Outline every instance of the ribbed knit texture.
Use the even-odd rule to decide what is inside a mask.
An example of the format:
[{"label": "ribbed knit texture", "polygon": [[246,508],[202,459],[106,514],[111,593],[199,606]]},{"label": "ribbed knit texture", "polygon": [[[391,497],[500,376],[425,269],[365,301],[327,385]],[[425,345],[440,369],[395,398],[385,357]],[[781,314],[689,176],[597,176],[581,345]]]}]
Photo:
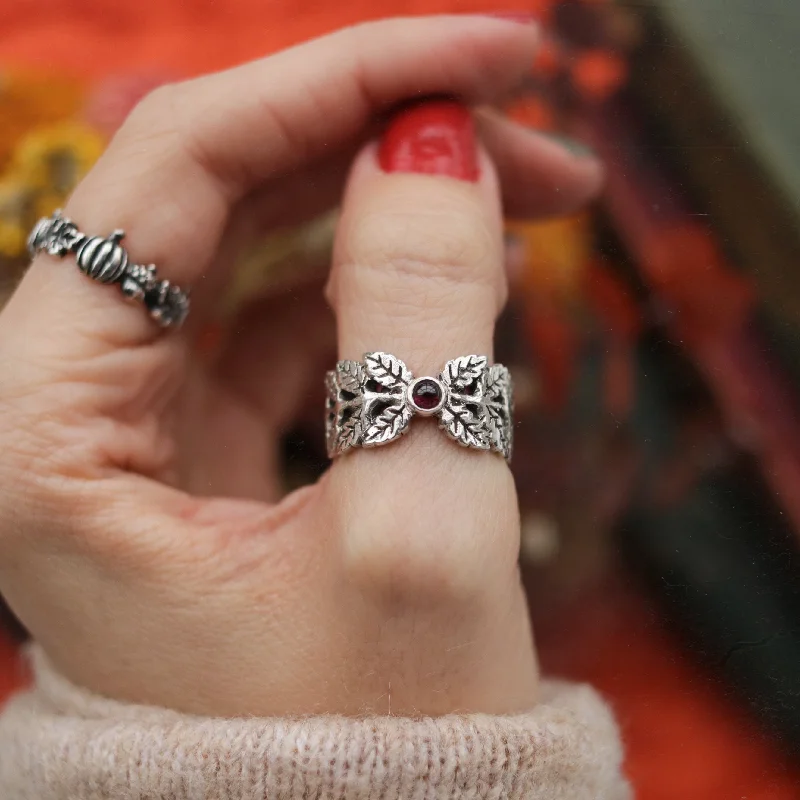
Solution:
[{"label": "ribbed knit texture", "polygon": [[98,697],[69,683],[53,671],[40,650],[32,649],[35,687],[11,699],[0,715],[0,799],[5,800],[315,800],[523,800],[625,800],[631,795],[621,772],[621,748],[616,726],[606,705],[590,687],[545,681],[540,705],[527,714],[503,717],[471,715],[414,720],[391,717],[360,719],[325,716],[296,719],[231,719],[195,717],[157,708],[130,705]]}]

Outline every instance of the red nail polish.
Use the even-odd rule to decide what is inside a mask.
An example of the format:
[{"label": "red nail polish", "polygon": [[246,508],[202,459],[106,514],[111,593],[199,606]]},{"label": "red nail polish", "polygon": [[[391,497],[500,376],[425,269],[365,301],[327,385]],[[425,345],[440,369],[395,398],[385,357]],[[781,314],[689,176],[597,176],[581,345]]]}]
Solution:
[{"label": "red nail polish", "polygon": [[520,24],[533,24],[538,20],[534,14],[522,11],[493,11],[491,12],[485,12],[483,16],[487,16],[500,19],[516,22]]},{"label": "red nail polish", "polygon": [[385,131],[380,143],[378,157],[381,168],[387,172],[403,172],[442,175],[473,182],[477,181],[479,173],[475,130],[472,115],[466,107],[454,101],[440,100],[430,100],[404,109],[396,114]]}]

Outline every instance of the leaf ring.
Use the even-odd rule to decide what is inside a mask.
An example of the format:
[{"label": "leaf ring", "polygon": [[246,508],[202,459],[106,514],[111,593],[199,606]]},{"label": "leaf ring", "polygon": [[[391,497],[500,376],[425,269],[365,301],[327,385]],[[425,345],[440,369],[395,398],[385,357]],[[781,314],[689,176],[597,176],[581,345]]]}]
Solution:
[{"label": "leaf ring", "polygon": [[439,376],[415,378],[402,360],[384,352],[366,353],[362,362],[350,360],[338,361],[335,369],[327,373],[326,434],[328,455],[332,458],[343,454],[355,447],[374,447],[390,443],[406,433],[412,416],[438,416],[440,426],[450,438],[465,447],[498,452],[510,461],[513,441],[513,388],[508,369],[500,364],[489,365],[486,356],[468,355],[448,361]]}]

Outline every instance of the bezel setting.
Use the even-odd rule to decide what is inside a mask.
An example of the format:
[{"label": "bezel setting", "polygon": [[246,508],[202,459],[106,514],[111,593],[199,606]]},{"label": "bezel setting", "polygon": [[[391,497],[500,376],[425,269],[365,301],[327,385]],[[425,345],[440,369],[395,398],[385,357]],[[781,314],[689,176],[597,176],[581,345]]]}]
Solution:
[{"label": "bezel setting", "polygon": [[[408,388],[407,395],[407,401],[414,412],[422,416],[435,416],[443,407],[447,398],[447,392],[446,388],[440,380],[436,378],[428,376],[424,376],[414,380]],[[420,384],[430,383],[435,385],[439,395],[438,403],[432,407],[421,406],[415,398]]]}]

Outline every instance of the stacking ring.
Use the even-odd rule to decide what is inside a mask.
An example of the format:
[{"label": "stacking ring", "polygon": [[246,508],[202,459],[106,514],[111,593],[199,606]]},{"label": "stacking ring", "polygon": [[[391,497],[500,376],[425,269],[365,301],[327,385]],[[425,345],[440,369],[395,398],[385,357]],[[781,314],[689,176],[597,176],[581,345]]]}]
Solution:
[{"label": "stacking ring", "polygon": [[366,353],[362,362],[350,360],[338,361],[335,369],[327,373],[326,433],[329,458],[339,456],[356,447],[373,447],[391,443],[407,432],[412,416],[438,417],[439,427],[453,440],[464,447],[497,452],[510,461],[513,442],[513,388],[508,369],[500,364],[489,365],[487,356],[467,355],[448,361],[437,377],[414,377],[403,361],[385,352]]},{"label": "stacking ring", "polygon": [[79,231],[75,223],[65,217],[57,210],[52,216],[40,219],[33,229],[28,240],[28,250],[32,259],[37,253],[44,252],[62,259],[69,254],[75,255],[79,269],[90,278],[101,283],[119,284],[124,295],[143,304],[152,318],[163,327],[180,327],[189,312],[189,294],[166,280],[159,280],[153,264],[145,266],[131,263],[127,252],[120,243],[126,234],[118,229],[110,237],[89,236]]}]

